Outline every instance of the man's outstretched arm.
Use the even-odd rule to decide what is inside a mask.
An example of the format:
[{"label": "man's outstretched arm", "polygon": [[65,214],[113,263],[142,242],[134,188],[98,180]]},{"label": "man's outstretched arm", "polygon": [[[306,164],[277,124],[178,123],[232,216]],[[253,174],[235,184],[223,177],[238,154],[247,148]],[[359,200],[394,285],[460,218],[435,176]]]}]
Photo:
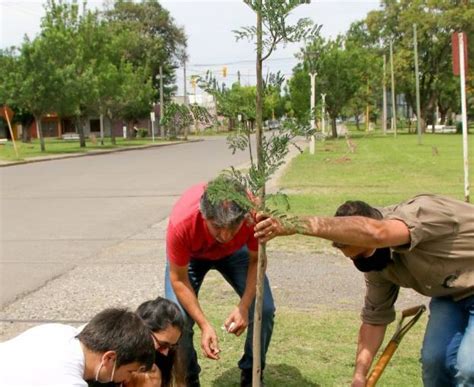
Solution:
[{"label": "man's outstretched arm", "polygon": [[319,237],[340,243],[348,245],[370,247],[375,248],[404,245],[410,242],[410,236],[408,228],[402,221],[396,220],[378,220],[361,216],[324,217],[312,216],[298,218],[296,224],[288,225],[284,225],[276,218],[268,217],[264,214],[260,214],[256,217],[258,222],[255,227],[255,236],[262,242],[266,242],[276,236],[285,235],[300,234]]}]

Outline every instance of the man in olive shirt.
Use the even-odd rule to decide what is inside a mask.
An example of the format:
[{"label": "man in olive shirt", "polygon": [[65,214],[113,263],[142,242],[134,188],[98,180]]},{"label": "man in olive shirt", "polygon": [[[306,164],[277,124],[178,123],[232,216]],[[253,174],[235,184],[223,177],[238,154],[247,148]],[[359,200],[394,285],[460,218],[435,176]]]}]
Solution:
[{"label": "man in olive shirt", "polygon": [[362,320],[359,335],[353,386],[365,386],[367,375],[373,359],[384,338],[386,326],[395,319],[394,305],[400,287],[407,287],[432,298],[430,304],[430,316],[424,339],[422,353],[423,381],[425,386],[474,386],[474,205],[441,196],[424,194],[390,207],[376,209],[361,201],[349,201],[339,207],[335,217],[303,217],[298,227],[284,226],[276,219],[262,216],[255,228],[257,237],[266,242],[275,236],[298,233],[328,239],[348,257],[352,259],[355,266],[364,272],[367,290],[361,316]]}]

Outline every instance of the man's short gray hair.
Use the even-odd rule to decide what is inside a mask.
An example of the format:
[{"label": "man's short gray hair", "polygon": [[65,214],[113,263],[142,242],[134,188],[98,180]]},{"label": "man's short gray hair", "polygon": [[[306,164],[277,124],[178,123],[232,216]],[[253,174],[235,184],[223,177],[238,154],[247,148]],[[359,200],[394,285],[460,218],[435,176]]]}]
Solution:
[{"label": "man's short gray hair", "polygon": [[211,201],[207,190],[215,184],[220,184],[224,181],[226,186],[226,190],[232,191],[232,195],[241,195],[247,198],[247,192],[244,186],[235,179],[219,177],[208,184],[200,200],[200,211],[204,218],[211,221],[216,227],[232,228],[236,226],[244,219],[249,210],[240,205],[234,200],[225,200]]}]

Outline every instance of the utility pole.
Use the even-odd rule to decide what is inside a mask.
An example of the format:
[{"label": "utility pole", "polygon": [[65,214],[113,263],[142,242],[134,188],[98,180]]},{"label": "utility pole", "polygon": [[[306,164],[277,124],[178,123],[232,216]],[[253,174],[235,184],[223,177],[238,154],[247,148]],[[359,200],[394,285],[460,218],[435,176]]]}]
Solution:
[{"label": "utility pole", "polygon": [[326,95],[324,92],[322,95],[321,93],[322,101],[322,119],[321,124],[322,134],[324,135],[323,138],[325,137],[325,99]]},{"label": "utility pole", "polygon": [[416,98],[417,120],[417,127],[418,141],[418,145],[422,145],[421,122],[421,117],[420,100],[419,77],[418,59],[417,40],[417,31],[416,24],[413,24],[414,42],[414,49],[415,69],[416,91]]},{"label": "utility pole", "polygon": [[162,124],[162,119],[165,113],[164,105],[163,86],[163,70],[161,64],[159,68],[160,80],[160,124],[161,134],[164,139],[165,135],[165,129]]},{"label": "utility pole", "polygon": [[461,99],[462,121],[463,147],[464,178],[464,185],[465,201],[468,202],[470,201],[470,186],[469,182],[468,159],[468,138],[467,115],[466,99],[465,76],[465,51],[464,47],[466,43],[464,40],[465,34],[464,32],[458,32],[457,34],[459,45],[459,68],[461,88]]},{"label": "utility pole", "polygon": [[382,130],[384,135],[386,135],[387,125],[387,109],[386,88],[386,56],[384,53],[383,58],[383,103],[382,124]]},{"label": "utility pole", "polygon": [[396,138],[397,134],[396,109],[395,86],[394,70],[393,61],[393,39],[390,39],[390,56],[391,78],[391,83],[392,115],[392,130],[394,131],[394,135]]},{"label": "utility pole", "polygon": [[[189,105],[187,93],[187,87],[186,68],[186,60],[184,57],[183,62],[183,76],[184,78],[183,83],[184,103],[184,104],[188,109],[189,111]],[[188,134],[188,125],[186,125],[184,131],[184,136],[185,140],[187,140]]]},{"label": "utility pole", "polygon": [[368,97],[369,99],[369,92],[370,90],[369,85],[369,81],[367,77],[367,94],[366,111],[366,132],[370,131],[369,130],[369,115],[370,109],[369,102]]},{"label": "utility pole", "polygon": [[313,155],[315,154],[315,137],[314,132],[316,128],[315,117],[315,77],[318,76],[316,72],[309,74],[311,79],[311,95],[310,106],[311,128],[313,132],[310,139],[310,154]]}]

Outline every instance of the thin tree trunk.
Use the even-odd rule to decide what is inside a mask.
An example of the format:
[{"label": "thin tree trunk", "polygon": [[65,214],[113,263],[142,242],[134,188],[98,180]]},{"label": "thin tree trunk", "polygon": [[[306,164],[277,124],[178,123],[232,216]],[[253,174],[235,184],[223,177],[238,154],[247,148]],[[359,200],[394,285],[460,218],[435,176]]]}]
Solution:
[{"label": "thin tree trunk", "polygon": [[337,138],[338,137],[337,132],[336,118],[331,117],[333,118],[331,118],[332,128],[332,134],[333,138]]},{"label": "thin tree trunk", "polygon": [[111,143],[112,145],[116,145],[116,139],[114,129],[112,113],[109,112],[108,115],[110,122],[110,131]]},{"label": "thin tree trunk", "polygon": [[[267,260],[266,253],[266,244],[260,242],[258,252],[256,294],[253,333],[253,364],[252,387],[259,387],[261,384],[261,378],[262,372],[261,365],[262,351],[261,340],[262,318],[263,303],[264,281]],[[256,137],[257,159],[258,169],[261,174],[265,176],[265,163],[263,155],[263,131],[262,124],[263,102],[262,54],[263,45],[262,40],[262,0],[258,0],[256,6],[257,22],[256,29],[257,48],[256,71],[257,79],[256,102]],[[259,193],[262,209],[265,205],[265,184],[263,184]]]},{"label": "thin tree trunk", "polygon": [[78,124],[77,127],[79,136],[80,146],[81,148],[85,148],[86,146],[84,131],[85,120],[84,120],[80,117],[78,117],[77,120]]},{"label": "thin tree trunk", "polygon": [[41,121],[42,117],[41,115],[35,115],[35,119],[37,130],[37,135],[40,141],[40,147],[42,152],[45,152],[45,143],[43,134],[42,125]]}]

